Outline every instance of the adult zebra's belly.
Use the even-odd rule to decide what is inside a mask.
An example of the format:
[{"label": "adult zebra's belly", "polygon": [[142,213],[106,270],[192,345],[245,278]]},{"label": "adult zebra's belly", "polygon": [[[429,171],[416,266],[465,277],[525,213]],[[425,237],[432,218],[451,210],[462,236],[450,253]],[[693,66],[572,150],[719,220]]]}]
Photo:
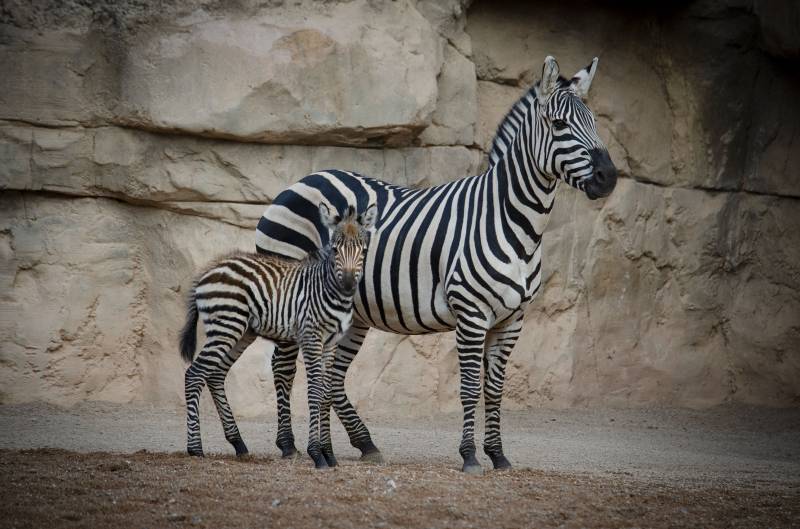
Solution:
[{"label": "adult zebra's belly", "polygon": [[456,321],[449,309],[442,284],[432,286],[426,278],[412,282],[409,274],[404,274],[395,281],[388,276],[381,276],[377,282],[368,265],[354,303],[356,318],[371,327],[390,332],[402,334],[422,334],[451,331],[455,328]]}]

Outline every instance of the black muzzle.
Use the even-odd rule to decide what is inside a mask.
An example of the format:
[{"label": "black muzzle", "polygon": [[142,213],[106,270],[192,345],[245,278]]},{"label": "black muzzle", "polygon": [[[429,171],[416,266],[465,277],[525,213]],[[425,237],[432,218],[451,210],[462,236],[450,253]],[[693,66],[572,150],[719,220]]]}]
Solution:
[{"label": "black muzzle", "polygon": [[609,196],[614,189],[617,181],[617,170],[610,157],[607,150],[603,149],[592,149],[590,153],[594,170],[593,175],[585,181],[584,190],[588,198],[592,200]]}]

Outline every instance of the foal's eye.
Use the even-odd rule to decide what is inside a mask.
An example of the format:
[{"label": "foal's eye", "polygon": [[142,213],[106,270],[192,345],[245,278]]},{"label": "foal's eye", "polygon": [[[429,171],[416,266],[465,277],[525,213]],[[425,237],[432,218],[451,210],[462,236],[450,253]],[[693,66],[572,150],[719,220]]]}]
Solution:
[{"label": "foal's eye", "polygon": [[568,127],[567,123],[563,120],[559,119],[556,119],[552,121],[552,123],[553,127],[557,130],[563,130],[567,128],[569,128]]}]

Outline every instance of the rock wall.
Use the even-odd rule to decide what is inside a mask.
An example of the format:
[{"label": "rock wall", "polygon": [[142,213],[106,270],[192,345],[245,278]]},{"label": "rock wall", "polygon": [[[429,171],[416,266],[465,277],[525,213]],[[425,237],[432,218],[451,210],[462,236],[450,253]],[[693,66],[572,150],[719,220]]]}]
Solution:
[{"label": "rock wall", "polygon": [[[433,185],[481,171],[497,122],[539,73],[544,55],[555,54],[564,70],[577,70],[597,54],[601,62],[589,102],[622,177],[612,197],[596,203],[562,187],[545,240],[545,287],[527,315],[524,333],[511,359],[505,407],[596,405],[672,405],[704,407],[726,402],[784,406],[800,404],[800,131],[798,11],[791,2],[707,1],[651,9],[628,3],[558,3],[358,0],[320,3],[183,0],[179,2],[6,2],[0,14],[0,403],[40,400],[65,405],[91,400],[181,405],[183,384],[175,337],[183,321],[186,290],[196,269],[220,253],[253,247],[255,225],[265,205],[288,184],[313,171],[337,166],[411,186]],[[458,411],[457,368],[453,335],[399,336],[372,331],[348,378],[349,394],[363,413],[411,415]],[[228,385],[233,408],[239,414],[275,413],[267,343],[258,341],[232,370]],[[305,399],[301,368],[294,398]]]}]

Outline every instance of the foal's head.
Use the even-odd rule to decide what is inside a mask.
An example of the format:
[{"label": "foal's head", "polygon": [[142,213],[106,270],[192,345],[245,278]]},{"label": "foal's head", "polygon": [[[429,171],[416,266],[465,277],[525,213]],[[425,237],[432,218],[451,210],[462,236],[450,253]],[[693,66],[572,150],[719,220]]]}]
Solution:
[{"label": "foal's head", "polygon": [[331,210],[326,204],[320,203],[319,210],[322,222],[331,230],[329,244],[336,280],[344,295],[353,296],[362,275],[367,249],[369,242],[369,231],[374,225],[377,215],[377,208],[374,204],[370,206],[361,214],[357,214],[356,209],[349,205],[343,216]]}]

